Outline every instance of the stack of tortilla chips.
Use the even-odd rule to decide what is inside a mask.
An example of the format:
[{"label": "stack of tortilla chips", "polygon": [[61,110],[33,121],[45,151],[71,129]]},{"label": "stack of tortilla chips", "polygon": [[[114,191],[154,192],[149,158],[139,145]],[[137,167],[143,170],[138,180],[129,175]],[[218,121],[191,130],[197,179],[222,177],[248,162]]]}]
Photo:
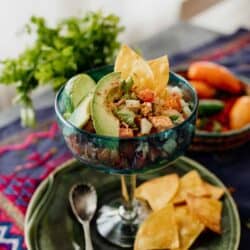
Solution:
[{"label": "stack of tortilla chips", "polygon": [[221,233],[221,224],[222,202],[218,200],[224,195],[224,189],[213,185],[202,180],[202,179],[197,171],[191,171],[180,178],[177,174],[172,174],[150,180],[145,182],[136,189],[136,197],[147,202],[151,208],[152,212],[139,228],[134,245],[134,250],[166,249],[183,250],[189,249],[194,242],[203,231],[207,229],[219,234]]}]

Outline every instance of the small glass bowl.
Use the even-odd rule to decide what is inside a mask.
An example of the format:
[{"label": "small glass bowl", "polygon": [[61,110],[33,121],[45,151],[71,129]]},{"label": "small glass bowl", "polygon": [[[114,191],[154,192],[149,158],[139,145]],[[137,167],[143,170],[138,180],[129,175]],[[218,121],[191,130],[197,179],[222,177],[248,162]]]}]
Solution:
[{"label": "small glass bowl", "polygon": [[[184,122],[172,128],[161,132],[139,137],[129,138],[121,138],[99,135],[85,131],[76,127],[64,118],[63,114],[66,108],[63,95],[64,87],[60,89],[55,98],[55,108],[60,128],[67,144],[74,156],[88,166],[108,173],[127,174],[133,174],[157,169],[162,167],[171,162],[184,153],[189,146],[194,135],[198,100],[195,91],[185,79],[175,73],[170,72],[169,86],[177,86],[182,89],[185,99],[192,105],[192,113]],[[91,77],[97,81],[105,75],[113,71],[113,65],[100,68],[87,72]],[[108,126],[104,120],[102,126]]]}]

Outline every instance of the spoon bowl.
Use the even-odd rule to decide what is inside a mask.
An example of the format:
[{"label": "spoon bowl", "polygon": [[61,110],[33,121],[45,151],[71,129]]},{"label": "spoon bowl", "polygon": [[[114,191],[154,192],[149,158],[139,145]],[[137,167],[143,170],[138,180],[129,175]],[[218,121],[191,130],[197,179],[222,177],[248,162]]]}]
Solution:
[{"label": "spoon bowl", "polygon": [[72,210],[75,216],[79,222],[83,226],[85,238],[85,244],[86,250],[92,250],[93,248],[91,240],[90,231],[90,225],[89,227],[90,222],[94,215],[97,207],[97,196],[95,188],[90,184],[75,184],[71,189],[69,195],[69,199]]},{"label": "spoon bowl", "polygon": [[89,221],[92,219],[97,207],[97,195],[94,187],[90,184],[76,184],[71,188],[70,195],[70,201],[73,212],[76,217],[81,224],[85,221]]}]

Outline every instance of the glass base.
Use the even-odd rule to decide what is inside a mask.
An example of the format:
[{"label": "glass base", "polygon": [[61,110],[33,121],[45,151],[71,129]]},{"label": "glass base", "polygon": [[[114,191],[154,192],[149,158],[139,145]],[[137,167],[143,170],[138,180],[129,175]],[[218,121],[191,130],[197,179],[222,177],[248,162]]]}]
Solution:
[{"label": "glass base", "polygon": [[134,242],[135,236],[139,226],[145,219],[149,215],[150,210],[146,203],[135,201],[136,213],[135,211],[134,216],[129,219],[125,219],[122,215],[124,215],[124,210],[121,199],[116,199],[118,200],[114,200],[107,204],[102,206],[98,212],[98,214],[96,222],[97,226],[97,230],[101,236],[111,243],[119,247],[128,248],[132,247]]}]

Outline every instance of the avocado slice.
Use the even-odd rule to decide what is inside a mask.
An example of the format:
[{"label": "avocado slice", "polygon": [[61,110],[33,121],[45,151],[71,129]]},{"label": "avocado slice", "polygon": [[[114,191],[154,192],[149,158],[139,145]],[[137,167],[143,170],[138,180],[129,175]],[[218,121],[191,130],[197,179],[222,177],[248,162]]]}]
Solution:
[{"label": "avocado slice", "polygon": [[80,103],[89,93],[95,89],[96,85],[95,81],[89,76],[85,74],[78,74],[70,79],[67,83],[64,90],[65,94],[69,97],[70,97],[73,107],[74,108],[76,108]]},{"label": "avocado slice", "polygon": [[83,127],[86,124],[90,118],[90,110],[91,102],[93,97],[93,93],[89,93],[80,103],[76,109],[74,111],[69,118],[69,121],[75,126],[79,128]]},{"label": "avocado slice", "polygon": [[98,81],[94,94],[92,102],[92,114],[93,124],[97,134],[109,136],[119,137],[119,120],[116,118],[107,104],[107,100],[111,101],[111,93],[115,94],[117,89],[119,92],[120,84],[120,72],[114,72],[105,76]]}]

